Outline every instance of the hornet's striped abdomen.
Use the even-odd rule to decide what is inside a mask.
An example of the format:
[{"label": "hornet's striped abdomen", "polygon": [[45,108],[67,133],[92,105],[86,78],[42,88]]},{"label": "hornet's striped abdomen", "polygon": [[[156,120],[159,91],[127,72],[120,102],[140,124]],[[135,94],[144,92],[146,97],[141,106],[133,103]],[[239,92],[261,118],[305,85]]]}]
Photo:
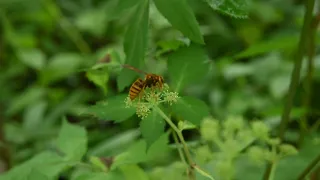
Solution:
[{"label": "hornet's striped abdomen", "polygon": [[138,78],[132,85],[130,88],[129,92],[129,96],[131,100],[135,99],[140,93],[143,90],[145,83],[142,79]]}]

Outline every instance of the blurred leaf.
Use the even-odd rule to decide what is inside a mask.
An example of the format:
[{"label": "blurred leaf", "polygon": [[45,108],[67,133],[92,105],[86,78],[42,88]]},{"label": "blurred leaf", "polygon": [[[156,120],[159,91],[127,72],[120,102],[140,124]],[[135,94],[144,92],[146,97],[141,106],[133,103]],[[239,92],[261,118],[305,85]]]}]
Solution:
[{"label": "blurred leaf", "polygon": [[83,155],[86,153],[87,149],[87,134],[86,130],[82,127],[70,124],[65,120],[64,119],[57,141],[57,145],[60,151],[64,153],[65,159],[71,161],[80,161]]},{"label": "blurred leaf", "polygon": [[204,41],[202,35],[200,31],[199,25],[191,7],[188,4],[186,0],[154,0],[154,2],[157,8],[160,12],[172,25],[172,26],[180,31],[187,37],[194,42],[201,44],[204,44]]},{"label": "blurred leaf", "polygon": [[269,84],[269,88],[273,97],[277,98],[278,99],[282,98],[287,92],[288,89],[290,84],[290,75],[288,74],[289,75],[284,75],[276,77],[271,79],[271,83]]},{"label": "blurred leaf", "polygon": [[23,163],[16,166],[10,170],[6,176],[10,179],[19,180],[25,180],[25,179],[30,173],[31,172],[35,170],[41,172],[41,174],[46,176],[50,179],[54,178],[67,167],[72,164],[71,163],[63,162],[62,158],[56,154],[55,154],[51,152],[44,152],[34,156],[34,157],[29,160],[24,162]]},{"label": "blurred leaf", "polygon": [[296,179],[309,164],[319,155],[320,143],[314,140],[320,136],[319,132],[317,132],[312,134],[308,134],[305,138],[304,142],[301,149],[299,149],[298,155],[286,157],[279,162],[277,166],[277,168],[275,172],[275,180],[292,179]]},{"label": "blurred leaf", "polygon": [[146,141],[147,145],[147,149],[164,133],[165,123],[164,121],[159,115],[156,111],[152,111],[149,115],[140,122],[140,129],[143,137]]},{"label": "blurred leaf", "polygon": [[92,165],[100,170],[104,172],[107,172],[108,170],[104,163],[103,163],[99,157],[94,156],[90,156],[89,160]]},{"label": "blurred leaf", "polygon": [[291,49],[295,48],[298,42],[298,35],[289,35],[291,36],[280,37],[276,37],[269,40],[251,45],[250,47],[245,50],[234,56],[235,59],[246,58],[253,56],[259,55],[264,53],[276,50],[287,49]]},{"label": "blurred leaf", "polygon": [[107,20],[107,15],[104,10],[105,9],[90,9],[78,14],[80,15],[75,19],[75,25],[80,29],[84,31],[86,31],[96,36],[102,36],[103,34],[106,30],[108,24],[106,20]]},{"label": "blurred leaf", "polygon": [[167,40],[169,41],[161,40],[163,41],[159,41],[157,44],[161,49],[157,51],[156,55],[157,57],[165,53],[166,53],[177,50],[181,47],[185,45],[185,43],[179,40]]},{"label": "blurred leaf", "polygon": [[36,102],[32,104],[25,110],[23,123],[22,125],[25,132],[31,135],[32,134],[38,130],[41,125],[41,124],[44,119],[44,115],[48,105],[46,101],[36,101]]},{"label": "blurred leaf", "polygon": [[[124,51],[126,55],[126,63],[137,68],[143,68],[145,54],[147,47],[148,34],[149,22],[148,24],[149,18],[149,0],[142,0],[136,9],[135,13],[132,16],[131,20],[126,32],[124,42]],[[121,91],[132,82],[137,75],[137,72],[124,68],[121,72],[117,79],[118,87],[119,91]]]},{"label": "blurred leaf", "polygon": [[33,170],[35,169],[31,170],[30,174],[28,175],[26,179],[29,180],[49,180],[49,178],[40,171],[38,170]]},{"label": "blurred leaf", "polygon": [[237,63],[232,63],[224,68],[223,72],[226,79],[232,79],[249,75],[253,74],[254,71],[253,67],[248,65],[249,64]]},{"label": "blurred leaf", "polygon": [[110,172],[106,173],[100,172],[93,172],[95,173],[90,173],[78,176],[78,177],[73,180],[123,180],[123,179],[122,175],[119,174],[115,172]]},{"label": "blurred leaf", "polygon": [[107,1],[106,5],[105,9],[104,7],[107,17],[108,20],[112,20],[116,18],[121,18],[123,14],[127,13],[130,9],[131,10],[137,5],[143,1],[144,0],[111,0]]},{"label": "blurred leaf", "polygon": [[134,164],[146,161],[147,160],[146,147],[146,142],[141,140],[131,146],[129,149],[122,153],[116,156],[113,163],[111,167],[111,170],[113,170],[124,165],[129,164]]},{"label": "blurred leaf", "polygon": [[168,57],[168,69],[171,81],[171,85],[175,90],[176,92],[180,92],[185,86],[189,84],[194,83],[202,79],[207,75],[209,68],[208,64],[206,63],[207,59],[206,55],[203,49],[200,47],[196,45],[192,45],[188,47],[184,47],[175,52]]},{"label": "blurred leaf", "polygon": [[171,148],[169,146],[169,134],[167,131],[166,133],[162,133],[162,135],[152,144],[147,152],[148,160],[150,160],[154,159],[158,157],[161,157],[171,150]]},{"label": "blurred leaf", "polygon": [[45,55],[41,50],[37,49],[19,49],[17,53],[20,60],[28,66],[37,70],[41,70],[44,67],[45,63]]},{"label": "blurred leaf", "polygon": [[103,69],[90,70],[86,72],[86,75],[88,79],[103,90],[104,94],[106,94],[108,90],[107,87],[107,83],[109,79],[109,73],[107,72],[107,68],[103,68]]},{"label": "blurred leaf", "polygon": [[65,78],[73,73],[77,72],[78,68],[80,68],[82,63],[83,63],[83,59],[81,55],[80,54],[72,53],[62,53],[57,55],[56,55],[51,59],[50,60],[49,64],[44,68],[40,77],[41,77],[41,82],[45,84],[51,83],[58,80]]},{"label": "blurred leaf", "polygon": [[128,95],[127,94],[124,94],[120,95],[111,97],[107,100],[98,102],[97,104],[90,107],[88,109],[87,113],[92,114],[97,117],[104,120],[112,120],[118,122],[120,122],[126,120],[130,117],[135,114],[135,108],[131,107],[130,108],[126,108],[125,102],[124,102]]},{"label": "blurred leaf", "polygon": [[33,102],[40,100],[44,96],[46,92],[44,88],[38,87],[31,87],[27,89],[23,92],[23,93],[16,97],[12,100],[7,111],[8,115],[12,115],[25,108],[25,107]]},{"label": "blurred leaf", "polygon": [[138,179],[141,180],[149,180],[148,176],[147,175],[139,166],[135,165],[123,165],[125,166],[121,166],[120,168],[124,175],[126,180]]},{"label": "blurred leaf", "polygon": [[123,132],[121,132],[117,134],[112,137],[101,142],[94,147],[91,147],[88,153],[89,155],[104,156],[109,154],[113,154],[111,152],[116,150],[119,149],[123,149],[133,142],[134,142],[134,140],[140,136],[140,131],[135,129],[134,130],[130,130]]},{"label": "blurred leaf", "polygon": [[248,4],[247,0],[205,0],[211,8],[212,8],[227,15],[231,16],[235,18],[247,18],[248,16],[248,10],[249,12]]},{"label": "blurred leaf", "polygon": [[190,121],[192,123],[197,126],[199,126],[203,118],[209,116],[209,109],[207,105],[202,101],[198,99],[192,97],[188,97],[186,96],[180,98],[177,103],[173,104],[172,107],[174,113],[179,116],[184,120]]}]

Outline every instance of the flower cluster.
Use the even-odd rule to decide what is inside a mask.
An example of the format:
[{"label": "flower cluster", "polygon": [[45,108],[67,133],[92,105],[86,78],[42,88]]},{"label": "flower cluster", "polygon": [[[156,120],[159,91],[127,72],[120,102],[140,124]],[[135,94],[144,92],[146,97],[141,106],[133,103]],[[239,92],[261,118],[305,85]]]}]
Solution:
[{"label": "flower cluster", "polygon": [[153,89],[149,88],[144,89],[143,93],[141,97],[138,97],[133,100],[130,99],[129,96],[125,99],[125,106],[126,108],[130,108],[134,107],[136,109],[136,113],[138,117],[142,119],[147,117],[151,112],[151,111],[154,106],[158,106],[160,104],[165,104],[172,105],[172,104],[177,102],[179,98],[179,96],[177,92],[173,92],[169,91],[169,86],[166,84],[164,84],[162,89],[161,90],[157,88]]},{"label": "flower cluster", "polygon": [[[249,124],[248,124],[241,118],[232,116],[223,121],[219,121],[211,117],[204,118],[200,127],[201,138],[205,141],[210,142],[214,146],[207,146],[203,145],[198,147],[196,151],[198,161],[204,163],[214,163],[218,174],[223,179],[232,179],[234,171],[233,165],[236,158],[244,154],[259,165],[268,162],[276,162],[285,157],[299,153],[293,145],[283,143],[277,138],[272,138],[270,134],[270,127],[261,121],[255,121]],[[219,149],[219,151],[215,153],[214,149]],[[251,144],[255,141],[255,145]]]}]

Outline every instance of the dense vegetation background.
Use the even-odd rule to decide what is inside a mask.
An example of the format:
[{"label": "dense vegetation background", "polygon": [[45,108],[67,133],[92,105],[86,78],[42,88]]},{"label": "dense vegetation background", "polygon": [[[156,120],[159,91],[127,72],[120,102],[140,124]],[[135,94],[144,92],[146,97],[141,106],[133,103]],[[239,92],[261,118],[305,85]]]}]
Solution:
[{"label": "dense vegetation background", "polygon": [[[244,180],[273,179],[282,180],[311,178],[320,179],[319,167],[320,155],[319,122],[320,112],[320,72],[318,23],[319,19],[319,1],[279,0],[202,0],[153,0],[31,0],[0,0],[1,30],[0,65],[0,179],[72,179],[76,180],[125,179],[153,179],[239,179]],[[163,111],[153,111],[143,120],[135,114],[138,109],[125,107],[125,101],[130,85],[140,74],[120,69],[122,63],[128,63],[145,71],[162,75],[173,92],[179,93],[180,99],[171,106],[164,105]],[[172,128],[166,117],[178,127],[178,131]],[[188,151],[194,164],[189,162]]]}]

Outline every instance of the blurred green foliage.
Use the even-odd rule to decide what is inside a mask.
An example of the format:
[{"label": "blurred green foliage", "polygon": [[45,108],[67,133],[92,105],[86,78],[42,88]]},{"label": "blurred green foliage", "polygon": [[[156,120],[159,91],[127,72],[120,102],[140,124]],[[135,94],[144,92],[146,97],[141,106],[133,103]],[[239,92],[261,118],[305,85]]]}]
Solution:
[{"label": "blurred green foliage", "polygon": [[[0,180],[39,179],[71,179],[75,180],[126,179],[167,179],[188,179],[186,172],[187,166],[180,158],[177,149],[182,148],[175,142],[170,128],[159,114],[153,111],[143,121],[135,115],[136,109],[125,105],[129,85],[140,75],[136,72],[121,68],[120,64],[127,63],[145,71],[162,75],[172,91],[178,92],[180,97],[177,102],[163,110],[179,128],[184,137],[197,165],[215,179],[262,179],[267,163],[277,161],[273,179],[296,179],[319,153],[319,128],[320,100],[317,94],[320,88],[319,32],[315,37],[315,51],[312,83],[308,85],[310,67],[307,56],[304,57],[299,84],[293,103],[291,118],[284,142],[275,145],[257,138],[255,132],[261,133],[268,129],[264,135],[267,139],[276,134],[290,82],[304,17],[304,1],[260,0],[125,0],[35,0],[31,1],[17,0],[1,0],[0,5],[0,152]],[[250,127],[243,125],[257,119],[261,120],[262,124]],[[306,128],[303,141],[299,138],[301,126]],[[209,179],[200,173],[196,171],[197,179]],[[279,151],[293,156],[280,158]],[[277,153],[268,151],[273,145],[278,149]],[[215,118],[208,121],[209,115]],[[309,100],[309,106],[304,105]],[[294,147],[298,149],[297,156]]]}]

